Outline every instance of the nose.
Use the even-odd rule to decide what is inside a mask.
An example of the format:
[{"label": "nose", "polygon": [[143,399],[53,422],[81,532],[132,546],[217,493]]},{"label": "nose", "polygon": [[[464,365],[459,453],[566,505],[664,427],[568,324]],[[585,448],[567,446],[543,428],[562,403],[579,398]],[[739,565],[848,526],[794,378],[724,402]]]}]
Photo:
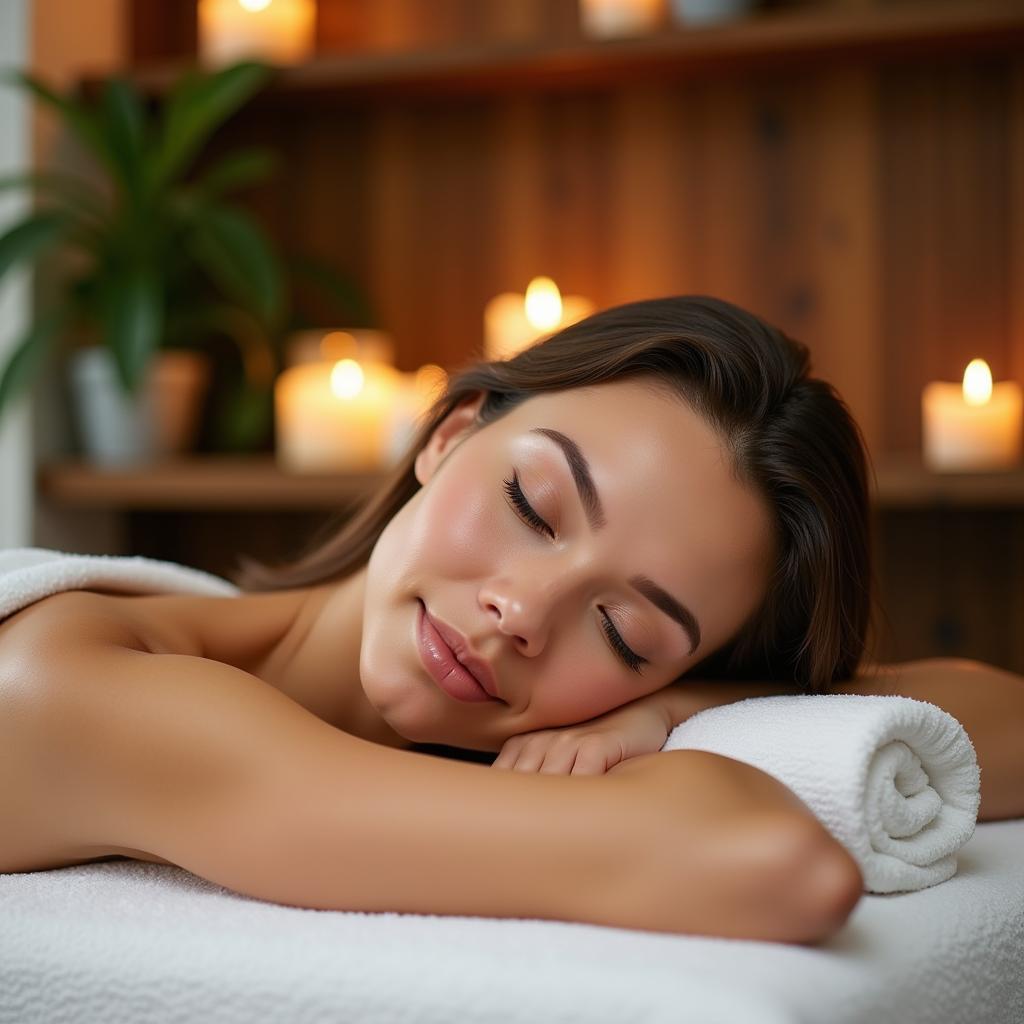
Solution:
[{"label": "nose", "polygon": [[499,631],[511,637],[516,648],[526,656],[534,657],[542,651],[547,643],[553,608],[562,588],[549,585],[524,573],[514,580],[507,577],[489,580],[478,592],[478,604],[495,622]]}]

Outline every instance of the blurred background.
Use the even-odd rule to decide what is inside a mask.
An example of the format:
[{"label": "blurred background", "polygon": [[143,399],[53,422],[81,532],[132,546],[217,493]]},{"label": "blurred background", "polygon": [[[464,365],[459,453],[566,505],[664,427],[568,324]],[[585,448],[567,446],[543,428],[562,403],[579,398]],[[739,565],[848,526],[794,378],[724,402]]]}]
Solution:
[{"label": "blurred background", "polygon": [[1024,2],[1006,0],[311,0],[0,0],[0,369],[0,545],[167,558],[226,575],[239,554],[284,559],[352,513],[403,450],[418,417],[451,371],[477,356],[504,356],[595,309],[664,294],[709,293],[748,308],[811,346],[815,372],[833,383],[857,416],[871,451],[878,583],[874,652],[882,661],[957,654],[1024,672],[1024,543],[1021,387],[1024,383]]}]

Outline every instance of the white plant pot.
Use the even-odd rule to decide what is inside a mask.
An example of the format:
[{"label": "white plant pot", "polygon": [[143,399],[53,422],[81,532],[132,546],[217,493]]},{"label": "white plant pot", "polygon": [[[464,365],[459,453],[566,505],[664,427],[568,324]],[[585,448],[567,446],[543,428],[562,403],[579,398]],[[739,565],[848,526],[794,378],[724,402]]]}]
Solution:
[{"label": "white plant pot", "polygon": [[194,444],[202,401],[209,383],[210,361],[205,354],[183,350],[161,350],[155,353],[136,395],[126,396],[120,385],[112,353],[104,347],[89,347],[72,353],[69,367],[73,401],[79,435],[86,458],[99,466],[121,466],[143,464],[191,450]]},{"label": "white plant pot", "polygon": [[756,5],[756,0],[671,0],[671,8],[675,21],[683,26],[710,25],[735,19],[750,13]]}]

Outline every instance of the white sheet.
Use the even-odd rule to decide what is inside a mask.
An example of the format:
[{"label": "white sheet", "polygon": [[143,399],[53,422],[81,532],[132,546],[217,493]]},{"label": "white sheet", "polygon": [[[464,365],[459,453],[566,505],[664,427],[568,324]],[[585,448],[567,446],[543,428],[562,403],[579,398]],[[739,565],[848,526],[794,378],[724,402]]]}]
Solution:
[{"label": "white sheet", "polygon": [[981,824],[958,856],[959,873],[941,885],[913,893],[864,896],[842,932],[819,947],[658,934],[548,921],[315,911],[270,904],[236,894],[175,868],[125,860],[0,878],[0,1022],[168,1022],[353,1021],[362,1024],[452,1024],[456,1022],[659,1024],[793,1024],[797,1022],[935,1024],[1020,1024],[1024,1008],[1024,820]]}]

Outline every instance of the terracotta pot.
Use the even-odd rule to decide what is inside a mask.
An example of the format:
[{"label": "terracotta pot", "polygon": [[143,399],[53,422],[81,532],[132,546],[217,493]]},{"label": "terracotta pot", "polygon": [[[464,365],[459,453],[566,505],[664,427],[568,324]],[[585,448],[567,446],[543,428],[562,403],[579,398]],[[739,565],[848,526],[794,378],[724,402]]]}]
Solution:
[{"label": "terracotta pot", "polygon": [[160,350],[154,355],[138,392],[132,396],[126,396],[120,387],[112,354],[104,347],[89,347],[77,351],[71,356],[70,375],[78,431],[85,457],[99,465],[117,466],[146,463],[188,452],[194,445],[202,403],[208,387],[211,370],[209,357],[202,353],[185,350]]}]

